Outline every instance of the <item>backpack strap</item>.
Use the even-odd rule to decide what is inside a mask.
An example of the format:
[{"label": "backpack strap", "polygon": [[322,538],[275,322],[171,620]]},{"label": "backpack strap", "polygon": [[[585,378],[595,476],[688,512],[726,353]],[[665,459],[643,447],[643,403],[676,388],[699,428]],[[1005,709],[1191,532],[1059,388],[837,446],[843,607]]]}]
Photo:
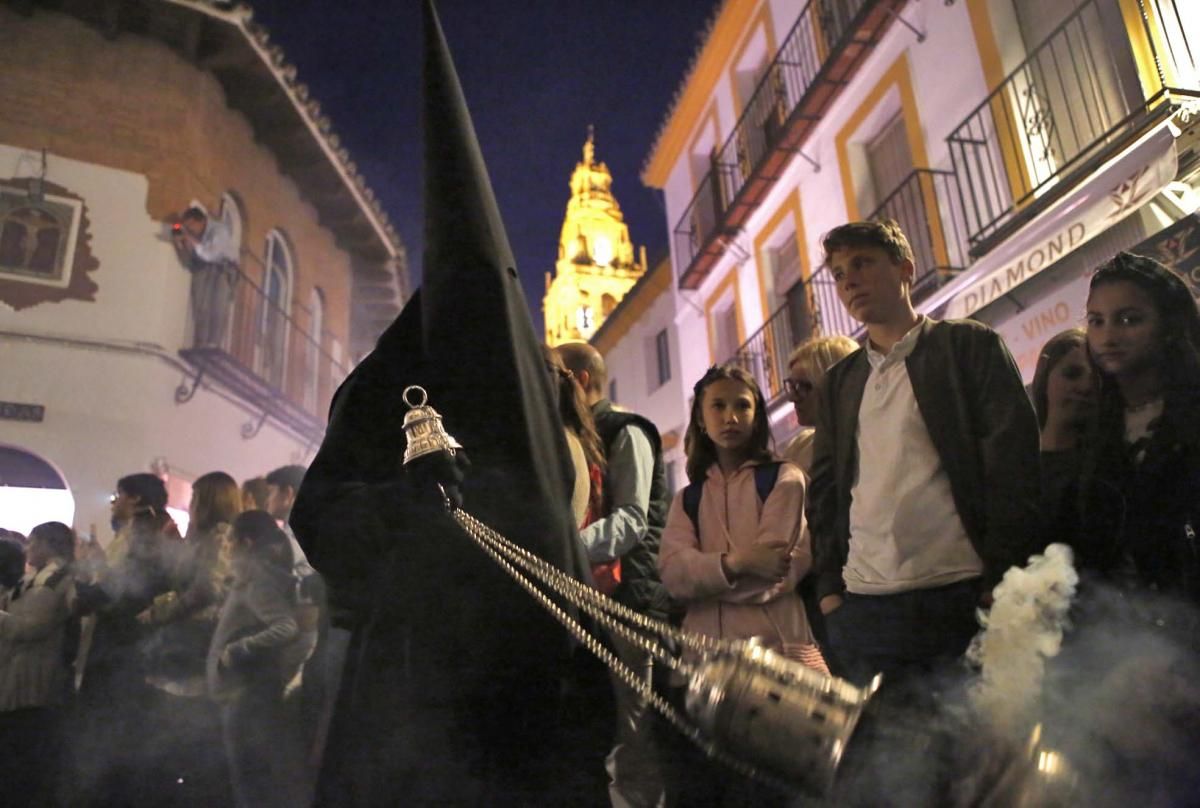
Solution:
[{"label": "backpack strap", "polygon": [[[776,484],[780,467],[783,462],[778,461],[759,465],[754,468],[755,486],[760,503],[765,502]],[[698,516],[703,487],[703,480],[688,484],[683,491],[683,508],[690,519],[697,536],[699,536],[699,527]]]},{"label": "backpack strap", "polygon": [[688,484],[682,492],[683,508],[690,519],[697,537],[699,536],[699,530],[698,515],[701,498],[703,490],[703,480],[699,480]]},{"label": "backpack strap", "polygon": [[781,464],[780,460],[756,466],[754,470],[756,491],[761,504],[765,503],[776,484]]}]

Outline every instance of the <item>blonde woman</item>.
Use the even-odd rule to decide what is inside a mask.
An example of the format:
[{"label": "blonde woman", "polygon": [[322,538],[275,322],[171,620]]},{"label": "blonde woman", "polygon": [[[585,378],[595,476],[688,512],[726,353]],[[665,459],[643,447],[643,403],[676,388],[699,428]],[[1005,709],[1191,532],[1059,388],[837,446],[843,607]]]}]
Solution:
[{"label": "blonde woman", "polygon": [[162,732],[155,766],[162,783],[176,783],[176,799],[187,804],[227,804],[231,801],[222,752],[220,718],[217,705],[208,698],[206,683],[206,660],[232,574],[233,525],[242,510],[242,492],[233,477],[222,471],[206,473],[194,481],[189,509],[190,522],[185,539],[167,561],[171,590],[159,596],[138,618],[153,631],[144,647],[147,681],[153,688],[145,710],[146,720]]},{"label": "blonde woman", "polygon": [[799,466],[807,476],[812,460],[817,408],[819,399],[815,391],[828,369],[845,357],[860,349],[860,345],[848,337],[841,335],[809,339],[794,349],[788,359],[789,375],[784,381],[785,393],[793,405],[801,430],[783,451],[784,458]]}]

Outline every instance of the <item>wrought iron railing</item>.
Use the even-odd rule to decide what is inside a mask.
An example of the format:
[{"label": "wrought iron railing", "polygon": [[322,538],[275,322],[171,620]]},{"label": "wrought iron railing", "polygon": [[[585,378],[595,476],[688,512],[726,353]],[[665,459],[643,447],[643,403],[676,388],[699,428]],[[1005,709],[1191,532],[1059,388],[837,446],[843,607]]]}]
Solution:
[{"label": "wrought iron railing", "polygon": [[[327,331],[315,336],[304,328],[247,273],[235,265],[197,265],[193,269],[189,304],[187,341],[180,354],[198,369],[191,392],[183,385],[176,400],[187,401],[204,374],[212,376],[260,411],[264,419],[272,414],[308,437],[318,438],[325,419],[325,409],[335,386],[350,370],[329,352],[334,339]],[[243,260],[258,261],[254,257],[244,253]]]},{"label": "wrought iron railing", "polygon": [[[1200,36],[1183,23],[1184,0],[1146,0],[1157,12],[1152,18],[1140,11],[1149,59],[1158,69],[1161,87],[1143,90],[1136,57],[1117,0],[1085,0],[947,137],[951,158],[965,197],[968,237],[973,255],[983,254],[1020,223],[1023,210],[1032,212],[1056,198],[1059,191],[1069,187],[1068,177],[1105,157],[1109,147],[1123,143],[1145,119],[1151,100],[1167,94],[1167,83],[1179,76],[1195,91],[1196,57]],[[1171,67],[1170,76],[1163,71],[1167,62]]]},{"label": "wrought iron railing", "polygon": [[[816,95],[820,95],[814,113],[828,105],[845,80],[821,82],[822,71],[841,57],[849,44],[864,46],[869,43],[855,39],[859,22],[877,7],[898,5],[894,0],[810,0],[804,7],[746,104],[732,133],[712,157],[710,166],[674,230],[678,274],[682,277],[723,228],[729,208],[768,159],[779,150],[781,141],[796,118],[805,116]],[[807,114],[814,121],[820,114]]]},{"label": "wrought iron railing", "polygon": [[958,275],[971,262],[967,253],[966,222],[956,175],[951,171],[915,169],[868,217],[877,220],[888,218],[898,221],[912,248],[916,272],[911,291],[912,302],[917,303]]},{"label": "wrought iron railing", "polygon": [[792,349],[812,336],[815,323],[812,316],[810,302],[806,300],[802,310],[798,310],[796,302],[789,302],[781,307],[769,317],[765,324],[739,347],[735,354],[726,361],[740,366],[755,377],[768,402],[772,402],[783,394],[783,381],[789,373],[787,359]]},{"label": "wrought iron railing", "polygon": [[846,335],[858,339],[865,330],[863,325],[850,316],[841,302],[828,267],[822,266],[804,283],[803,310],[798,312],[795,299],[776,310],[758,331],[749,337],[725,362],[738,365],[754,376],[768,401],[772,403],[784,394],[783,381],[788,375],[787,359],[794,348],[814,336]]},{"label": "wrought iron railing", "polygon": [[675,244],[675,255],[687,265],[713,237],[724,216],[725,200],[722,189],[728,185],[723,175],[728,173],[728,167],[721,166],[714,161],[711,169],[701,180],[691,201],[678,222],[674,232]]},{"label": "wrought iron railing", "polygon": [[[876,219],[891,218],[899,223],[913,250],[916,273],[911,291],[913,303],[918,302],[955,277],[968,265],[962,204],[954,172],[917,168],[879,205],[869,218]],[[837,294],[836,287],[827,267],[822,266],[805,282],[803,311],[798,311],[796,302],[786,304],[773,313],[762,327],[744,342],[730,360],[754,374],[769,401],[782,394],[783,379],[787,374],[786,359],[792,348],[814,335],[860,335],[864,327],[847,313]]]},{"label": "wrought iron railing", "polygon": [[827,265],[822,264],[812,275],[808,282],[815,315],[815,333],[821,336],[844,335],[858,338],[865,330],[864,326],[850,315],[838,296],[836,283]]}]

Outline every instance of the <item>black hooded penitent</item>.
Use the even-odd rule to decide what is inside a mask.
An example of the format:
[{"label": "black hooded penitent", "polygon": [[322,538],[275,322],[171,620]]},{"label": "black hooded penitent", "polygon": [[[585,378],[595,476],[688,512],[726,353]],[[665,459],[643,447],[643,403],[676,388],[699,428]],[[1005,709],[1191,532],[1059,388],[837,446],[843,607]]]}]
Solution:
[{"label": "black hooded penitent", "polygon": [[336,618],[355,627],[319,789],[322,804],[361,805],[546,801],[564,763],[556,699],[568,649],[567,635],[434,505],[417,497],[403,479],[403,388],[419,383],[473,463],[463,488],[466,508],[481,520],[562,568],[586,577],[586,565],[568,509],[570,468],[563,433],[514,262],[454,67],[431,2],[425,4],[425,243],[424,282],[370,355],[354,370],[335,396],[327,436],[299,492],[290,522],[311,561],[329,583]]}]

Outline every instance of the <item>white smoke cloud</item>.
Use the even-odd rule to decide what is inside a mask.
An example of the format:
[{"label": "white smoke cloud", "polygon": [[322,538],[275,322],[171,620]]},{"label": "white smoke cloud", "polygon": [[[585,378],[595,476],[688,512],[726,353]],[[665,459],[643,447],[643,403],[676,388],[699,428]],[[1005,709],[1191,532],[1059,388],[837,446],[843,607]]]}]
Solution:
[{"label": "white smoke cloud", "polygon": [[1078,583],[1071,548],[1063,544],[1051,544],[1042,555],[1034,555],[1026,566],[1010,568],[994,591],[994,603],[989,613],[981,612],[979,618],[984,630],[976,637],[967,653],[968,660],[981,667],[981,673],[971,690],[972,705],[1000,732],[1008,736],[1028,734],[1036,722],[1046,662],[1060,651],[1071,605]]}]

